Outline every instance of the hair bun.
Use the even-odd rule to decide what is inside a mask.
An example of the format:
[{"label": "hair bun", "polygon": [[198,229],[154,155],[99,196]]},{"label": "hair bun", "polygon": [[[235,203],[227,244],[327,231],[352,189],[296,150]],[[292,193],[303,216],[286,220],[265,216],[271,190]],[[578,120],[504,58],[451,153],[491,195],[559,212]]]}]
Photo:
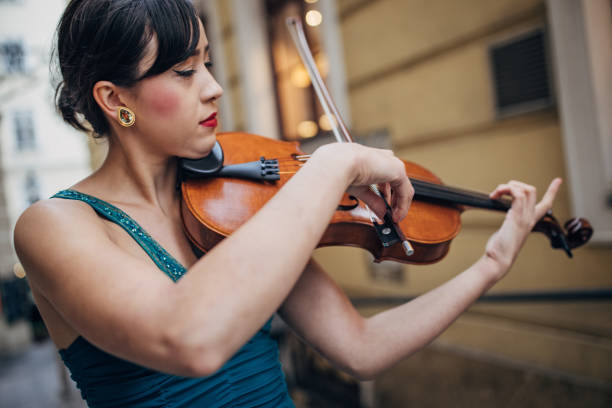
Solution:
[{"label": "hair bun", "polygon": [[66,85],[63,80],[58,86],[56,92],[56,107],[61,114],[64,121],[79,130],[87,131],[89,129],[83,125],[77,117],[78,109],[77,105],[78,103],[78,98]]}]

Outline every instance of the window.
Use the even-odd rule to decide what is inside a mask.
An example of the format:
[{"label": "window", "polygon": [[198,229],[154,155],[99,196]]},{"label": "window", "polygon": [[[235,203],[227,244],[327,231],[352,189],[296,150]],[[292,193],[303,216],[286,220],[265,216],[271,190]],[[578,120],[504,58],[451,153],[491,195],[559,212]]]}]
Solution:
[{"label": "window", "polygon": [[36,143],[34,129],[32,112],[28,111],[19,111],[14,114],[14,124],[16,147],[17,151],[24,151],[36,149]]},{"label": "window", "polygon": [[33,170],[29,170],[26,175],[25,182],[25,187],[24,185],[27,207],[40,199],[40,190],[38,180]]},{"label": "window", "polygon": [[19,73],[23,73],[26,71],[25,66],[25,53],[23,44],[18,41],[6,41],[0,44],[0,58],[3,72],[6,74]]},{"label": "window", "polygon": [[493,45],[489,51],[490,55],[496,101],[496,108],[499,116],[504,116],[522,113],[552,106],[553,100],[549,75],[549,65],[545,50],[545,32],[541,29],[529,33],[500,44]]}]

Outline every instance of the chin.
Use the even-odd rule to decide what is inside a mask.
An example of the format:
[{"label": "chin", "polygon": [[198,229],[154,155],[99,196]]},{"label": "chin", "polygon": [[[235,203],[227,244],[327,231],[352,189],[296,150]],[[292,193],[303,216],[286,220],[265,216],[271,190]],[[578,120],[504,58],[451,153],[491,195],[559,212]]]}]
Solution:
[{"label": "chin", "polygon": [[211,136],[209,136],[198,139],[187,151],[181,152],[184,154],[179,156],[184,158],[191,159],[198,159],[207,156],[212,150],[216,142],[216,135],[214,134]]}]

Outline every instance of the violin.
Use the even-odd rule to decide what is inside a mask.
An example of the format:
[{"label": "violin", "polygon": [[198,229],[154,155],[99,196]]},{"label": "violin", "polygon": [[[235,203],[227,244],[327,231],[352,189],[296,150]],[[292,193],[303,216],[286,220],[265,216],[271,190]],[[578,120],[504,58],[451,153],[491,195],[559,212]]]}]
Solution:
[{"label": "violin", "polygon": [[[223,133],[218,135],[218,141],[208,156],[198,160],[181,159],[179,167],[182,196],[182,217],[187,236],[198,249],[205,253],[238,228],[260,209],[290,178],[309,157],[300,150],[297,142],[285,142],[245,133]],[[511,201],[490,199],[486,194],[445,186],[432,172],[414,163],[404,162],[406,172],[415,190],[412,204],[406,217],[397,224],[392,219],[390,206],[374,184],[369,187],[385,201],[386,213],[381,221],[367,206],[354,197],[345,194],[319,243],[318,247],[335,245],[354,246],[368,250],[374,257],[374,261],[391,260],[404,263],[423,264],[438,262],[448,253],[451,240],[460,232],[460,214],[467,206],[507,212],[511,206]],[[322,107],[333,126],[332,130],[338,142],[354,142],[351,137],[320,75],[308,46],[300,20],[291,16],[286,22]],[[552,247],[563,249],[570,258],[571,250],[588,242],[593,232],[592,226],[584,218],[574,218],[565,223],[564,228],[549,211],[534,227],[533,231],[544,233],[549,239]]]},{"label": "violin", "polygon": [[[218,134],[217,142],[210,155],[198,160],[180,159],[182,206],[182,218],[186,234],[195,247],[205,253],[237,229],[258,211],[299,169],[309,157],[300,150],[298,142],[286,142],[246,133],[232,132]],[[446,186],[435,174],[417,164],[404,161],[406,172],[415,190],[413,201],[406,217],[396,225],[415,251],[408,256],[399,239],[391,243],[385,241],[385,223],[372,221],[372,214],[363,202],[347,194],[342,199],[317,247],[342,245],[359,247],[369,251],[377,262],[388,260],[413,264],[427,264],[439,261],[448,253],[452,239],[458,235],[461,226],[460,215],[467,208],[478,208],[506,212],[511,206],[511,201],[490,199],[487,194]],[[593,232],[590,222],[582,218],[572,218],[562,227],[550,211],[536,223],[533,231],[545,234],[549,239],[552,247],[562,249],[571,257],[571,250],[587,243]]]}]

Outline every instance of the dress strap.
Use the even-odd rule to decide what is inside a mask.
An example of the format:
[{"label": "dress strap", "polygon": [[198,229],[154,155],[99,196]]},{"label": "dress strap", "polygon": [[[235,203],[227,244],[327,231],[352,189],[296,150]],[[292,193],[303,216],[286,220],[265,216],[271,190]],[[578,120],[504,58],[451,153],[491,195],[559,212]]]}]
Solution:
[{"label": "dress strap", "polygon": [[95,197],[73,190],[62,190],[50,198],[62,198],[82,201],[88,204],[99,214],[121,226],[124,230],[128,232],[132,237],[144,250],[160,269],[176,282],[186,273],[186,268],[172,256],[147,233],[139,224],[123,211],[109,203]]}]

